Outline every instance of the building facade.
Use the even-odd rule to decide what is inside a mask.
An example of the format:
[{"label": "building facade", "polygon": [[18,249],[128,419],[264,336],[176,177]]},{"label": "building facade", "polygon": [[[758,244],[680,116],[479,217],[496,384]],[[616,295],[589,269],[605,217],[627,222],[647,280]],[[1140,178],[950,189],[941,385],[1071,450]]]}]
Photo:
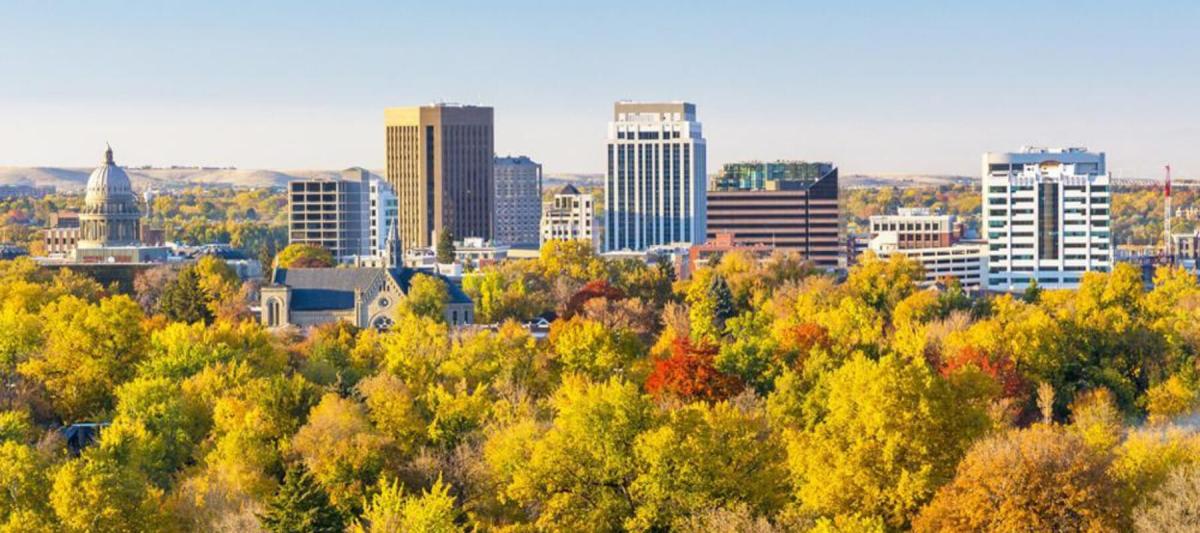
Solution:
[{"label": "building facade", "polygon": [[543,209],[541,224],[541,243],[553,240],[585,240],[595,245],[595,225],[593,199],[591,194],[583,193],[569,183],[556,192],[550,204]]},{"label": "building facade", "polygon": [[541,198],[542,176],[542,166],[525,156],[509,157],[495,157],[494,164],[494,173],[495,205],[493,237],[492,241],[497,244],[515,246],[536,246],[539,242],[539,228],[542,204]]},{"label": "building facade", "polygon": [[936,215],[924,208],[901,208],[896,215],[871,216],[869,220],[870,236],[868,248],[883,259],[894,254],[901,254],[921,264],[926,278],[918,285],[929,288],[948,278],[957,279],[964,289],[970,291],[980,291],[986,288],[988,276],[988,248],[986,242],[961,240],[962,230],[953,215]]},{"label": "building facade", "polygon": [[780,161],[771,163],[751,162],[727,164],[713,180],[711,189],[707,193],[707,238],[714,241],[720,234],[730,234],[737,246],[765,245],[777,249],[799,253],[818,267],[831,270],[838,267],[844,248],[839,238],[841,231],[839,208],[838,169],[829,162]]},{"label": "building facade", "polygon": [[312,179],[294,180],[288,185],[289,242],[319,246],[328,250],[340,262],[348,262],[359,255],[370,255],[373,250],[371,235],[369,173],[363,169],[354,168],[343,171],[341,179]]},{"label": "building facade", "polygon": [[897,215],[887,215],[873,216],[869,218],[869,227],[872,235],[894,232],[896,236],[896,248],[932,248],[948,246],[962,237],[962,226],[953,215],[933,215],[928,208],[900,208]]},{"label": "building facade", "polygon": [[444,104],[416,107],[390,108],[385,110],[386,148],[386,177],[396,194],[401,236],[406,247],[431,247],[436,241],[435,234],[448,229],[456,238],[473,237],[492,238],[494,133],[492,108]]},{"label": "building facade", "polygon": [[604,249],[611,251],[624,250],[641,251],[656,245],[676,243],[702,243],[705,238],[706,220],[705,216],[706,146],[694,104],[680,102],[668,103],[617,102],[614,106],[613,120],[609,123],[606,159]]},{"label": "building facade", "polygon": [[1111,199],[1110,178],[1107,172],[1105,154],[1089,152],[1086,148],[1062,148],[1054,149],[1025,147],[1017,153],[985,153],[982,165],[983,226],[989,247],[988,290],[1021,292],[1036,280],[1038,287],[1076,289],[1084,272],[1093,271],[1107,272],[1112,268],[1113,254],[1110,221]]},{"label": "building facade", "polygon": [[390,233],[397,222],[397,198],[391,187],[385,180],[372,176],[369,180],[369,208],[370,246],[374,255],[382,255],[385,251]]}]

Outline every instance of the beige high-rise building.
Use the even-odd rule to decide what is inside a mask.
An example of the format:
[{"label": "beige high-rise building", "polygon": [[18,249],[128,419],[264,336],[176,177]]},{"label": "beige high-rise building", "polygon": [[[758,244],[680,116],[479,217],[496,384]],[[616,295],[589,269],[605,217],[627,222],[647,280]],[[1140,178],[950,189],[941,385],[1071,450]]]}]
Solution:
[{"label": "beige high-rise building", "polygon": [[472,237],[492,239],[494,133],[492,108],[446,104],[385,109],[386,143],[386,176],[397,197],[397,214],[402,242],[406,248],[431,247],[436,241],[436,234],[444,229],[451,231],[456,240]]}]

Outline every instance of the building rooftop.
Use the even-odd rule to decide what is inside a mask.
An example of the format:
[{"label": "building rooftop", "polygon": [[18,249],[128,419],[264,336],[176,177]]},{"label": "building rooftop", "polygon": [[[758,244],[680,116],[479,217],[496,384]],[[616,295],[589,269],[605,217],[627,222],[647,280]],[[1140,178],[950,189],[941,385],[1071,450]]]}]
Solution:
[{"label": "building rooftop", "polygon": [[[304,311],[354,309],[355,291],[366,289],[379,281],[381,275],[390,275],[406,295],[409,290],[412,278],[418,271],[410,268],[319,268],[275,269],[270,282],[274,285],[284,285],[291,289],[291,309]],[[451,303],[471,303],[470,298],[454,283],[446,277],[437,275],[447,286]]]}]

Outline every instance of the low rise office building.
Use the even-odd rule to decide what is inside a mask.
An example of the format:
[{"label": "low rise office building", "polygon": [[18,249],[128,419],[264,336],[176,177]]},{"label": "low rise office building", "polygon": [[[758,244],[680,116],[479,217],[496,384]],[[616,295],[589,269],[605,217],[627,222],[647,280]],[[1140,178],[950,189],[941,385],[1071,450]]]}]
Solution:
[{"label": "low rise office building", "polygon": [[543,209],[541,221],[541,243],[556,240],[584,240],[595,245],[595,225],[593,199],[590,194],[581,192],[569,183],[556,192],[551,202]]},{"label": "low rise office building", "polygon": [[871,238],[867,247],[878,256],[885,258],[895,254],[901,254],[921,264],[926,278],[919,285],[923,287],[930,287],[949,278],[957,279],[964,289],[970,291],[986,290],[987,280],[988,251],[986,242],[961,240],[962,228],[953,215],[934,215],[927,209],[902,209],[896,214],[870,217]]}]

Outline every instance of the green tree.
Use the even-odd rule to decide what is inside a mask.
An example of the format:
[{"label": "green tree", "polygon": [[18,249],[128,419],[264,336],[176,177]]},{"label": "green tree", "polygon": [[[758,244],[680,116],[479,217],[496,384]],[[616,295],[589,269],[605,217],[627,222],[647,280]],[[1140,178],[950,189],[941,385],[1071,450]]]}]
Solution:
[{"label": "green tree", "polygon": [[451,264],[455,262],[456,255],[455,254],[456,250],[454,245],[452,231],[445,229],[438,233],[438,240],[436,244],[436,258],[439,264]]},{"label": "green tree", "polygon": [[150,378],[130,381],[118,388],[116,414],[112,422],[112,426],[104,431],[103,438],[129,438],[131,462],[145,470],[148,476],[162,486],[166,486],[170,476],[187,463],[191,457],[194,446],[207,433],[208,427],[200,406],[190,402],[183,394],[179,384],[165,378]]},{"label": "green tree", "polygon": [[201,278],[193,264],[183,268],[175,279],[167,284],[158,303],[158,311],[166,317],[168,321],[187,323],[211,323],[214,317],[210,301],[210,296],[201,284]]},{"label": "green tree", "polygon": [[268,502],[266,510],[260,517],[263,527],[268,531],[275,533],[309,532],[316,533],[342,533],[345,524],[343,515],[331,504],[327,495],[309,473],[301,465],[287,470],[283,483],[273,498]]},{"label": "green tree", "polygon": [[331,252],[319,246],[301,243],[294,243],[287,246],[276,255],[276,265],[280,268],[324,268],[336,266]]}]

